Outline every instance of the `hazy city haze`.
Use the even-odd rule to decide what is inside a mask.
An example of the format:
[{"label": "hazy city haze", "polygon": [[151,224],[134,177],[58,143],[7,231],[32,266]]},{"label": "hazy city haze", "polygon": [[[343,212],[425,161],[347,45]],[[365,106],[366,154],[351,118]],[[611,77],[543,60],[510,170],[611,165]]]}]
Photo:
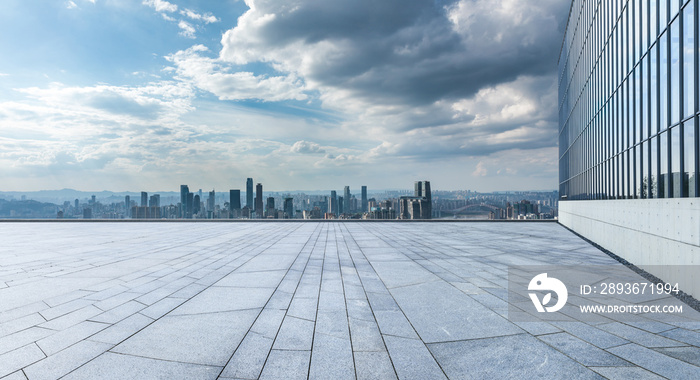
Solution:
[{"label": "hazy city haze", "polygon": [[552,189],[557,186],[557,134],[556,65],[570,2],[547,0],[378,1],[223,1],[103,0],[35,1],[7,0],[0,7],[0,165],[3,191],[73,188],[83,190],[147,190],[178,189],[181,182],[223,189],[242,187],[246,177],[253,176],[271,190],[335,188],[341,182],[363,183],[373,188],[391,188],[417,178],[428,178],[443,189],[507,190]]}]

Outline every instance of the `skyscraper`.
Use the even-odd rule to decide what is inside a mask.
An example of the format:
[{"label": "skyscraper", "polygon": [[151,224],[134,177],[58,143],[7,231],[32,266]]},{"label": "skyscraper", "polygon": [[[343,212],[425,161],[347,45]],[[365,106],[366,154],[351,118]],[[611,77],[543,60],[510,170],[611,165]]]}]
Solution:
[{"label": "skyscraper", "polygon": [[130,217],[131,215],[130,210],[131,212],[131,202],[130,197],[131,196],[127,195],[125,197],[125,215],[126,217]]},{"label": "skyscraper", "polygon": [[267,217],[271,216],[274,217],[275,215],[275,206],[274,197],[268,197],[266,201],[266,213],[265,213]]},{"label": "skyscraper", "polygon": [[253,200],[254,195],[253,194],[253,179],[251,178],[247,178],[246,185],[246,205],[249,209],[253,210],[254,209]]},{"label": "skyscraper", "polygon": [[336,191],[331,191],[331,195],[328,202],[328,211],[329,213],[337,215],[338,213],[337,199],[337,195]]},{"label": "skyscraper", "polygon": [[154,194],[149,198],[149,202],[148,206],[151,207],[160,207],[160,195],[158,194]]},{"label": "skyscraper", "polygon": [[241,208],[240,190],[236,189],[231,189],[230,192],[229,206],[231,211],[238,210],[242,209]]},{"label": "skyscraper", "polygon": [[260,182],[256,186],[255,208],[255,211],[258,218],[262,218],[264,216],[263,199],[263,186]]},{"label": "skyscraper", "polygon": [[368,205],[367,190],[367,186],[362,186],[361,189],[361,211],[364,212],[368,212]]},{"label": "skyscraper", "polygon": [[180,205],[181,210],[180,211],[180,217],[182,218],[186,218],[187,214],[187,201],[188,197],[189,189],[187,185],[181,185],[180,190]]},{"label": "skyscraper", "polygon": [[290,219],[294,218],[294,213],[293,198],[287,197],[288,198],[284,198],[284,204],[283,209],[285,214],[285,218],[289,218]]},{"label": "skyscraper", "polygon": [[194,193],[188,192],[186,200],[186,218],[192,218],[193,215],[199,213],[200,209],[200,203],[201,199],[198,194],[196,197]]},{"label": "skyscraper", "polygon": [[351,195],[349,186],[345,186],[344,188],[343,205],[343,209],[341,213],[350,213],[351,209],[350,208]]},{"label": "skyscraper", "polygon": [[700,217],[698,171],[698,1],[625,1],[621,2],[574,0],[571,6],[568,23],[558,62],[559,94],[559,222],[603,247],[669,283],[678,283],[680,288],[696,297],[700,296],[700,283],[697,279],[697,269],[691,266],[700,256]]},{"label": "skyscraper", "polygon": [[142,207],[147,207],[148,205],[148,196],[147,192],[141,192],[140,205]]},{"label": "skyscraper", "polygon": [[214,216],[215,204],[215,192],[213,189],[209,194],[206,207],[207,209],[207,218],[211,220]]},{"label": "skyscraper", "polygon": [[196,195],[193,193],[188,193],[187,198],[187,218],[192,218],[192,216],[200,213],[201,209],[201,198],[198,194]]}]

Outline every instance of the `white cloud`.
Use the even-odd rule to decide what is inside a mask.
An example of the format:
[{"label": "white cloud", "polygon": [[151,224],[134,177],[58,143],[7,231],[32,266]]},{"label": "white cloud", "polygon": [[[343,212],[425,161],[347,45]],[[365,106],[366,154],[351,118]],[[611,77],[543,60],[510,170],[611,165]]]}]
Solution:
[{"label": "white cloud", "polygon": [[196,30],[195,29],[192,25],[183,20],[179,20],[178,26],[181,30],[180,35],[189,38],[194,39]]},{"label": "white cloud", "polygon": [[153,8],[158,12],[176,12],[178,8],[176,5],[164,0],[144,0],[141,4],[149,6]]},{"label": "white cloud", "polygon": [[10,74],[4,73],[0,73],[0,77],[10,76],[8,75]]},{"label": "white cloud", "polygon": [[488,174],[488,170],[485,165],[481,160],[477,165],[475,170],[472,174],[472,176],[479,177],[484,177]]},{"label": "white cloud", "polygon": [[69,0],[66,4],[66,8],[68,9],[72,9],[77,8],[77,4],[74,2]]},{"label": "white cloud", "polygon": [[196,12],[189,9],[184,9],[180,11],[181,15],[188,17],[193,20],[200,21],[207,23],[213,23],[221,21],[210,13],[200,14]]},{"label": "white cloud", "polygon": [[167,59],[175,64],[177,74],[179,78],[190,82],[199,88],[214,94],[223,100],[233,100],[256,99],[267,101],[279,101],[292,99],[297,100],[303,100],[308,97],[304,93],[304,84],[292,75],[284,77],[280,76],[269,77],[265,76],[257,76],[250,72],[231,72],[226,63],[219,60],[205,57],[200,54],[208,50],[204,45],[196,45],[186,50],[167,56]]},{"label": "white cloud", "polygon": [[309,154],[321,154],[326,152],[320,145],[315,143],[301,140],[293,144],[290,150],[292,153]]}]

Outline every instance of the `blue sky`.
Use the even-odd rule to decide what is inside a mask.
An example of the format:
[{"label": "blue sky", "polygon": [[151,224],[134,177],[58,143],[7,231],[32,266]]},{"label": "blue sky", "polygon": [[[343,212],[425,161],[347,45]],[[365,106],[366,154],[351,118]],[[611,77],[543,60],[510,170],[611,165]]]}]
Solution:
[{"label": "blue sky", "polygon": [[195,188],[239,189],[250,176],[270,190],[302,190],[356,188],[409,188],[414,180],[430,179],[436,189],[508,190],[553,189],[557,186],[556,64],[569,5],[564,0],[455,0],[449,1],[281,0],[213,1],[109,0],[35,1],[5,0],[0,5],[0,150],[0,191],[72,188],[89,191],[164,191],[186,183]]}]

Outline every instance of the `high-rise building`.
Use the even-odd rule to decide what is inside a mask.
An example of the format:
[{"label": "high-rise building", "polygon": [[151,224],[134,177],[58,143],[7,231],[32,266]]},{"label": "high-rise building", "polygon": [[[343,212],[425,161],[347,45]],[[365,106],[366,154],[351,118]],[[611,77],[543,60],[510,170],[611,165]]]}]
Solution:
[{"label": "high-rise building", "polygon": [[430,185],[430,181],[416,181],[414,185],[414,197],[404,196],[400,197],[398,207],[399,205],[399,218],[404,219],[432,219],[432,202]]},{"label": "high-rise building", "polygon": [[368,209],[367,186],[362,186],[361,189],[361,210],[364,214],[364,212],[368,212]]},{"label": "high-rise building", "polygon": [[268,197],[266,201],[266,211],[265,215],[268,216],[274,217],[276,213],[275,212],[275,206],[274,197]]},{"label": "high-rise building", "polygon": [[288,198],[284,198],[284,202],[283,209],[285,214],[285,218],[290,219],[294,218],[294,213],[293,198],[287,197]]},{"label": "high-rise building", "polygon": [[187,217],[191,219],[193,215],[196,215],[200,213],[201,209],[201,197],[197,194],[192,193],[188,193],[187,206]]},{"label": "high-rise building", "polygon": [[216,192],[213,190],[209,192],[209,198],[207,198],[207,219],[213,219],[214,217],[214,210],[216,207]]},{"label": "high-rise building", "polygon": [[187,216],[187,202],[189,191],[189,189],[187,185],[181,185],[180,190],[180,206],[181,208],[180,213],[180,217],[182,218],[186,218]]},{"label": "high-rise building", "polygon": [[254,207],[253,200],[254,196],[253,189],[253,179],[251,178],[247,178],[246,185],[246,207],[247,207],[252,210]]},{"label": "high-rise building", "polygon": [[200,210],[200,205],[201,197],[198,195],[193,194],[195,193],[188,192],[186,202],[186,218],[192,218],[194,214],[198,214]]},{"label": "high-rise building", "polygon": [[261,218],[264,216],[263,201],[263,187],[261,183],[257,183],[256,186],[255,208],[256,217]]},{"label": "high-rise building", "polygon": [[345,213],[344,204],[345,206],[344,197],[339,196],[338,198],[337,205],[338,205],[337,212],[338,215]]},{"label": "high-rise building", "polygon": [[351,197],[349,185],[344,187],[343,204],[343,211],[340,213],[349,213],[351,212],[350,205]]},{"label": "high-rise building", "polygon": [[697,238],[700,227],[700,208],[698,182],[698,0],[644,1],[609,1],[573,0],[558,63],[559,93],[559,222],[583,236],[667,282],[678,283],[680,288],[696,297],[700,296],[700,284],[692,266],[700,255],[700,242]]},{"label": "high-rise building", "polygon": [[131,215],[131,200],[129,195],[126,195],[125,198],[125,215],[126,217],[130,217]]},{"label": "high-rise building", "polygon": [[338,210],[337,195],[336,191],[331,191],[331,195],[328,201],[328,213],[337,215],[338,214]]},{"label": "high-rise building", "polygon": [[140,206],[143,207],[147,207],[148,205],[148,196],[147,192],[141,192],[141,199]]},{"label": "high-rise building", "polygon": [[76,199],[74,201],[76,212],[80,212],[78,211],[79,207],[79,201],[80,200]]},{"label": "high-rise building", "polygon": [[151,207],[160,207],[160,195],[158,194],[154,194],[149,198],[149,202],[148,206]]},{"label": "high-rise building", "polygon": [[236,189],[232,189],[231,191],[230,189],[229,204],[230,209],[233,213],[235,210],[240,211],[241,209],[240,190]]}]

